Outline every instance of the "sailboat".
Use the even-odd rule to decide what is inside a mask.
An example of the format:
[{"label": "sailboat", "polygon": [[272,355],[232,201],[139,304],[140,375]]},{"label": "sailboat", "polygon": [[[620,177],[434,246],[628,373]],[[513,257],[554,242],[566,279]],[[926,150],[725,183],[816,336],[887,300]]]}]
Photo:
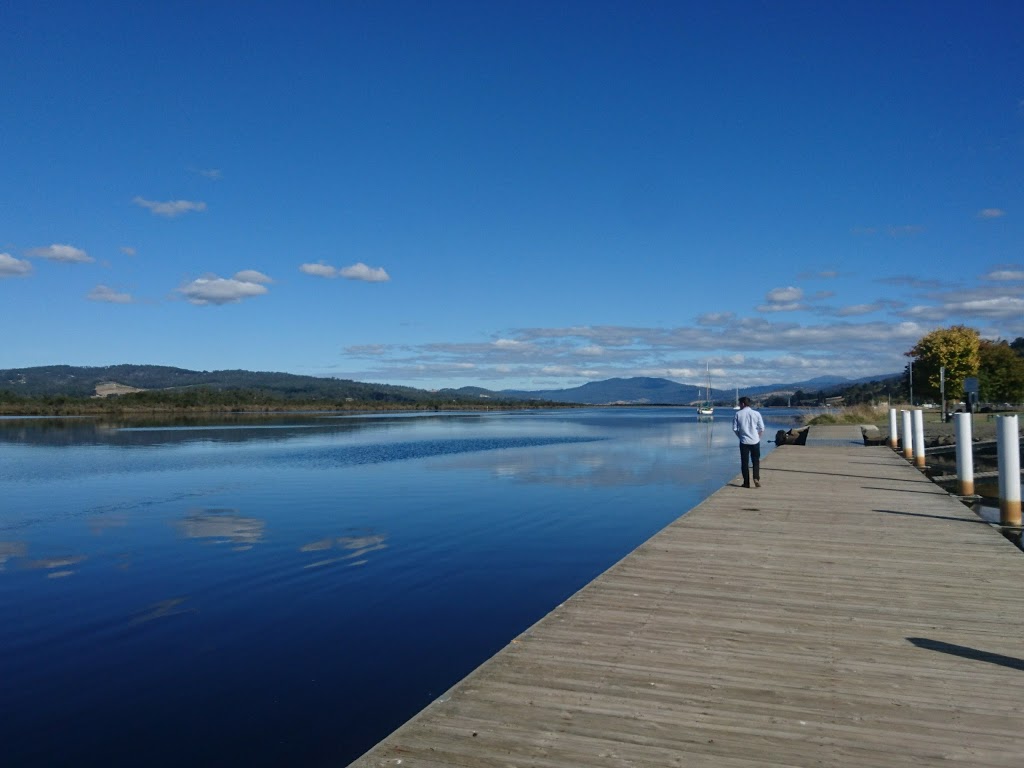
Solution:
[{"label": "sailboat", "polygon": [[697,410],[698,416],[711,416],[714,412],[714,408],[711,401],[711,384],[709,364],[707,364],[707,382],[706,397],[705,401],[698,406]]}]

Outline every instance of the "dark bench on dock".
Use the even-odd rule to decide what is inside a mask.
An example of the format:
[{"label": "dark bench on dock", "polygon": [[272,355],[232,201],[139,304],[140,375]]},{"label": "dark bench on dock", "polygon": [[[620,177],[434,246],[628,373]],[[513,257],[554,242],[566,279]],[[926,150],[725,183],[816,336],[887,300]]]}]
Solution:
[{"label": "dark bench on dock", "polygon": [[804,427],[799,429],[781,430],[777,431],[775,439],[776,445],[805,445],[808,437],[809,427]]}]

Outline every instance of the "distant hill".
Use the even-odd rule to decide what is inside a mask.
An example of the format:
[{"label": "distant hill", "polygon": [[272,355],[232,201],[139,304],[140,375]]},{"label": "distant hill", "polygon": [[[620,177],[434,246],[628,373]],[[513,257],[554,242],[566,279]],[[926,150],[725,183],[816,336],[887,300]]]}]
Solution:
[{"label": "distant hill", "polygon": [[175,392],[199,388],[218,391],[235,391],[242,390],[267,394],[285,399],[306,400],[346,400],[403,403],[424,402],[437,399],[436,393],[409,387],[365,383],[349,380],[270,372],[256,372],[241,370],[198,371],[162,366],[125,364],[99,367],[51,366],[0,370],[0,391],[6,390],[19,395],[33,397],[62,395],[88,398],[97,394],[115,394],[141,390],[148,391]]},{"label": "distant hill", "polygon": [[833,391],[856,383],[887,378],[889,375],[879,375],[860,379],[852,379],[836,376],[821,376],[802,381],[789,383],[781,383],[748,387],[741,390],[746,395],[759,395],[769,393],[801,390],[806,392]]},{"label": "distant hill", "polygon": [[[590,382],[575,388],[540,390],[491,390],[475,387],[431,391],[402,386],[358,382],[352,380],[243,370],[197,371],[165,366],[123,364],[111,366],[85,367],[63,365],[0,370],[0,390],[31,397],[116,395],[139,391],[178,392],[194,389],[221,391],[245,390],[291,400],[351,400],[385,403],[419,403],[436,401],[440,398],[478,404],[483,400],[506,402],[538,401],[584,405],[629,404],[692,405],[704,398],[704,388],[660,378],[645,377],[617,378]],[[741,388],[739,393],[756,397],[797,392],[835,394],[852,385],[890,377],[878,376],[853,380],[834,376],[823,376],[799,382]],[[733,403],[735,390],[711,389],[712,399],[720,403]]]},{"label": "distant hill", "polygon": [[[578,387],[558,390],[523,391],[519,390],[502,390],[500,394],[523,399],[541,399],[567,403],[584,404],[646,404],[689,405],[703,398],[704,389],[693,385],[680,384],[669,379],[645,377],[615,378],[587,383]],[[712,389],[712,397],[723,397],[723,393]]]},{"label": "distant hill", "polygon": [[[704,399],[704,387],[678,383],[664,378],[634,377],[630,378],[615,378],[588,383],[575,388],[544,390],[508,390],[492,391],[474,387],[441,391],[495,399],[512,398],[519,400],[541,399],[553,402],[579,404],[639,404],[692,405]],[[822,376],[799,382],[774,384],[740,388],[739,394],[758,397],[774,394],[791,394],[797,392],[835,394],[854,384],[890,378],[886,375],[852,379],[835,376]],[[711,389],[711,399],[720,403],[733,403],[737,395],[736,390]]]}]

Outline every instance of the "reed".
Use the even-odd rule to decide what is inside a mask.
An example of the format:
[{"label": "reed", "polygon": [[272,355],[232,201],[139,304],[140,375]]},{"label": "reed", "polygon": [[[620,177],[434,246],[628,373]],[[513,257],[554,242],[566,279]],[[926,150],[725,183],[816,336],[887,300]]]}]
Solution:
[{"label": "reed", "polygon": [[806,425],[855,424],[878,424],[884,420],[888,411],[888,405],[881,405],[859,404],[859,405],[844,407],[830,410],[829,412],[816,415],[805,421]]}]

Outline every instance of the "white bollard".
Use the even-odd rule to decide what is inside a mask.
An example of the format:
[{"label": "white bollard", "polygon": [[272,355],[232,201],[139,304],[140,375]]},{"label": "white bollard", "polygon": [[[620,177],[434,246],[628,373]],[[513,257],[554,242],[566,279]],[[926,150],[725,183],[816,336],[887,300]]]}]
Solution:
[{"label": "white bollard", "polygon": [[1021,527],[1022,523],[1019,431],[1017,415],[997,416],[997,447],[998,455],[1000,524],[1006,526]]},{"label": "white bollard", "polygon": [[921,469],[925,469],[925,448],[924,443],[923,412],[920,408],[913,411],[913,449],[915,466]]},{"label": "white bollard", "polygon": [[889,444],[891,449],[897,450],[898,446],[897,417],[897,412],[895,408],[889,408]]},{"label": "white bollard", "polygon": [[906,409],[901,411],[903,429],[901,435],[903,456],[908,460],[912,458],[913,454],[911,428],[911,412]]},{"label": "white bollard", "polygon": [[965,413],[956,413],[954,417],[954,422],[956,441],[956,452],[957,474],[959,485],[959,496],[974,496],[973,443],[971,414]]}]

